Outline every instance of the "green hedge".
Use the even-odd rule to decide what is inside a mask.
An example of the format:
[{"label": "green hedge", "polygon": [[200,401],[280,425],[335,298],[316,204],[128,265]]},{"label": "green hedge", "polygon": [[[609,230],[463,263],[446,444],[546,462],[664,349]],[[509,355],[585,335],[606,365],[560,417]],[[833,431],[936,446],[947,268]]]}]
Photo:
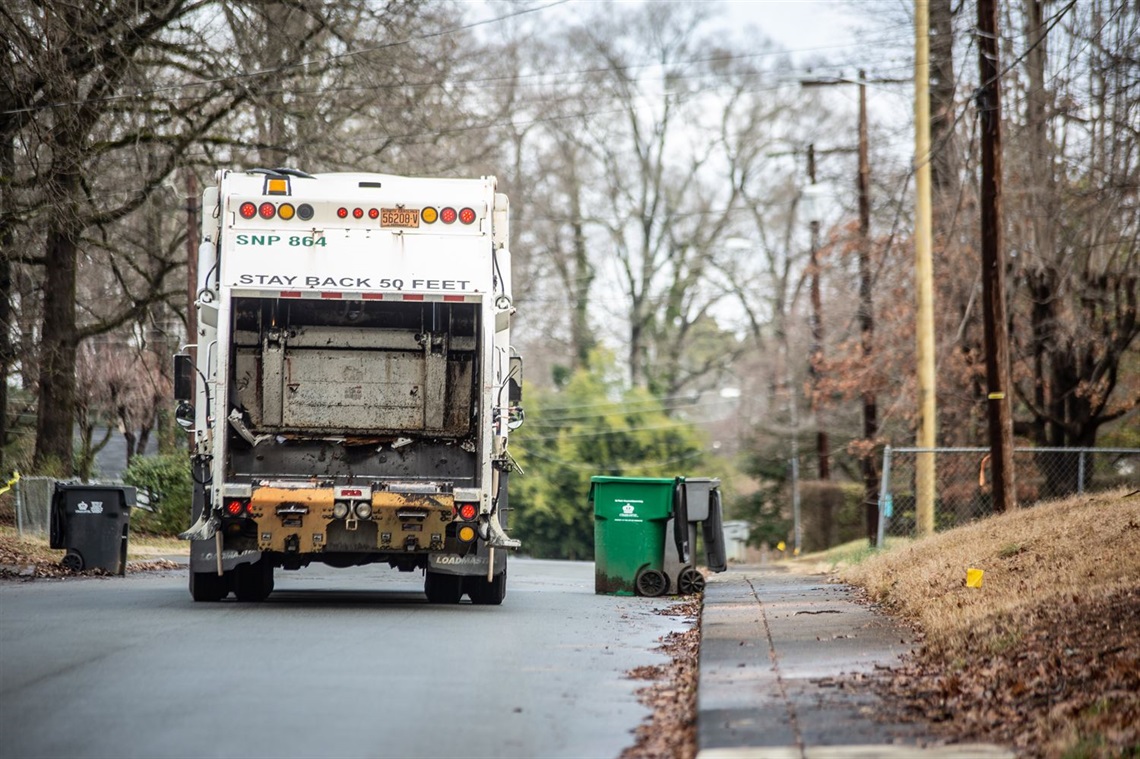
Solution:
[{"label": "green hedge", "polygon": [[150,457],[135,456],[123,477],[124,483],[148,490],[152,495],[151,505],[156,511],[152,513],[139,509],[135,510],[132,517],[132,530],[159,535],[174,535],[188,529],[192,495],[191,469],[188,456],[184,453]]}]

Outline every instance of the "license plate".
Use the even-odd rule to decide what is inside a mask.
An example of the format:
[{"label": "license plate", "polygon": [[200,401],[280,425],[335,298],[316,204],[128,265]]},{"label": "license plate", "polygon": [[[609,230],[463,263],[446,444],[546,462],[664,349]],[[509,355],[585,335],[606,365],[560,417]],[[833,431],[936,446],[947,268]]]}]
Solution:
[{"label": "license plate", "polygon": [[382,208],[380,212],[380,226],[382,227],[418,228],[419,224],[420,214],[418,209]]}]

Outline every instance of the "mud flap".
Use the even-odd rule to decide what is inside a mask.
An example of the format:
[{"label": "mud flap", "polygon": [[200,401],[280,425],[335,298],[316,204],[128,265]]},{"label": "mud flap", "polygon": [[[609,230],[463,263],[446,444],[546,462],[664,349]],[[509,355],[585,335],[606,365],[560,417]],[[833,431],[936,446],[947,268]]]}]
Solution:
[{"label": "mud flap", "polygon": [[[206,540],[192,540],[190,552],[190,568],[192,572],[204,572],[217,573],[218,563],[215,539]],[[229,572],[239,565],[258,561],[262,555],[260,551],[255,550],[239,551],[223,549],[221,565],[224,572]]]},{"label": "mud flap", "polygon": [[[478,576],[487,577],[489,568],[489,556],[490,552],[486,543],[480,540],[474,551],[465,556],[461,556],[450,554],[428,554],[428,570],[442,574],[464,576]],[[495,550],[493,573],[498,574],[505,571],[507,562],[506,552],[502,550]]]}]

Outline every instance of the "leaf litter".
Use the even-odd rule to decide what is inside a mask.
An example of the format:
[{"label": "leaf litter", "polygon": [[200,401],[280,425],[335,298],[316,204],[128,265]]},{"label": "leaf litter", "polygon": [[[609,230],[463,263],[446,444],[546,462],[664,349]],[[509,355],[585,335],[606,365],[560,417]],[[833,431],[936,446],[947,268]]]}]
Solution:
[{"label": "leaf litter", "polygon": [[651,710],[651,714],[635,731],[635,743],[621,754],[620,759],[695,759],[697,747],[697,697],[701,610],[703,597],[701,593],[657,612],[664,615],[682,617],[693,625],[686,631],[669,633],[662,637],[658,649],[671,659],[667,664],[637,667],[626,674],[632,679],[649,681],[649,685],[637,690],[639,701]]}]

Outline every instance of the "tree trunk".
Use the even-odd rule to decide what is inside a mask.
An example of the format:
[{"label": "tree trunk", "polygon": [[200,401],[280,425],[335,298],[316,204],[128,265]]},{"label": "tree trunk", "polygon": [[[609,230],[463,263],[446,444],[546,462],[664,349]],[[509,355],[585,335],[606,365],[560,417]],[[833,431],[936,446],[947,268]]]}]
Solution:
[{"label": "tree trunk", "polygon": [[6,450],[8,439],[8,377],[15,358],[11,337],[13,326],[11,322],[12,275],[10,254],[14,240],[14,235],[10,218],[12,208],[7,179],[15,174],[15,163],[13,139],[5,121],[5,126],[0,129],[0,195],[0,474],[6,474],[7,464]]},{"label": "tree trunk", "polygon": [[953,51],[953,0],[929,0],[930,26],[930,67],[931,141],[932,150],[931,178],[934,195],[941,201],[934,204],[936,220],[935,228],[944,232],[949,223],[944,212],[950,198],[956,198],[959,181],[959,162],[953,138],[955,122],[955,82]]},{"label": "tree trunk", "polygon": [[[66,476],[72,472],[73,437],[76,381],[75,376],[77,349],[76,307],[77,231],[71,228],[74,215],[65,211],[57,218],[48,234],[45,255],[45,272],[43,313],[35,453],[33,464],[37,472]],[[70,173],[54,178],[61,197],[73,199],[81,191],[77,174]],[[64,204],[63,208],[75,208],[73,202]]]}]

